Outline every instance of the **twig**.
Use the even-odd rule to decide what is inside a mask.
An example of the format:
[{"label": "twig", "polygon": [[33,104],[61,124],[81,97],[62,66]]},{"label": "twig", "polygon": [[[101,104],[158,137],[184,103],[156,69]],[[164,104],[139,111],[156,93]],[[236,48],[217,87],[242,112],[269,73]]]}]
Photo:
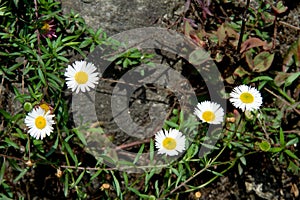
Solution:
[{"label": "twig", "polygon": [[266,88],[264,88],[265,90],[277,98],[283,102],[287,105],[291,107],[298,115],[300,115],[300,111],[292,106],[291,104],[281,97],[277,95],[273,92],[270,90]]},{"label": "twig", "polygon": [[87,170],[104,170],[111,171],[116,170],[133,169],[137,169],[142,168],[140,169],[148,168],[152,168],[156,167],[159,168],[163,168],[169,166],[166,164],[162,164],[164,165],[154,165],[156,166],[150,165],[141,166],[129,167],[114,167],[108,168],[92,167],[85,167],[73,166],[61,165],[60,168],[70,169]]},{"label": "twig", "polygon": [[250,3],[250,0],[247,0],[247,2],[243,16],[242,24],[239,38],[237,49],[237,53],[239,54],[242,42],[245,29],[247,18],[247,14]]},{"label": "twig", "polygon": [[116,150],[119,150],[134,146],[139,145],[145,143],[149,143],[150,141],[150,139],[149,138],[139,141],[137,141],[127,144],[120,145],[116,147]]},{"label": "twig", "polygon": [[[38,28],[36,30],[37,37],[38,49],[38,54],[41,55],[40,44],[40,34]],[[38,20],[38,7],[37,0],[34,0],[35,10],[36,20]]]},{"label": "twig", "polygon": [[288,27],[294,29],[298,31],[300,31],[300,28],[295,26],[283,21],[278,21],[279,23]]},{"label": "twig", "polygon": [[213,164],[217,158],[222,154],[226,147],[226,145],[225,145],[215,158],[211,160],[211,162],[209,163],[202,169],[192,176],[185,181],[175,188],[169,193],[169,195],[172,194],[180,188],[187,184],[189,182],[193,179],[199,175],[207,169],[212,166],[212,162]]},{"label": "twig", "polygon": [[273,40],[272,43],[272,49],[275,49],[276,44],[277,30],[277,15],[275,15],[274,24]]},{"label": "twig", "polygon": [[18,160],[24,162],[25,162],[23,159],[12,156],[6,155],[4,154],[0,154],[0,158],[1,157],[12,159]]},{"label": "twig", "polygon": [[3,76],[1,81],[0,90],[0,94],[2,97],[2,88],[4,84],[4,77],[6,76]]},{"label": "twig", "polygon": [[293,133],[298,134],[296,135],[300,136],[300,131],[294,130],[286,130],[288,131],[283,131],[283,132],[288,134]]}]

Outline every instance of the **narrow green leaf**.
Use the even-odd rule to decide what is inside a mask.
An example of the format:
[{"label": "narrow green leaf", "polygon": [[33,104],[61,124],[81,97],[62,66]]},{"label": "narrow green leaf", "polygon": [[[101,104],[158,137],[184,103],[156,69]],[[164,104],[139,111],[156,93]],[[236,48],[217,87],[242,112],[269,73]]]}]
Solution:
[{"label": "narrow green leaf", "polygon": [[127,189],[135,194],[139,196],[140,194],[140,193],[137,189],[130,187],[127,188]]},{"label": "narrow green leaf", "polygon": [[214,174],[215,175],[220,176],[224,176],[224,175],[218,172],[211,170],[208,169],[206,170]]},{"label": "narrow green leaf", "polygon": [[286,146],[285,145],[284,133],[281,127],[279,132],[280,138],[280,146],[282,147]]},{"label": "narrow green leaf", "polygon": [[171,121],[165,120],[165,124],[166,124],[170,127],[177,129],[178,129],[179,125]]},{"label": "narrow green leaf", "polygon": [[103,158],[104,161],[113,165],[116,165],[116,161],[115,160],[114,161],[112,157],[104,155],[99,156],[102,158]]},{"label": "narrow green leaf", "polygon": [[0,185],[2,185],[3,177],[4,177],[5,169],[6,162],[5,157],[3,157],[3,161],[0,172]]},{"label": "narrow green leaf", "polygon": [[116,191],[118,197],[122,198],[122,194],[120,185],[118,180],[115,176],[113,171],[111,171],[112,177],[113,175],[114,184]]},{"label": "narrow green leaf", "polygon": [[243,156],[239,158],[241,159],[240,160],[242,164],[246,166],[246,160],[244,156]]},{"label": "narrow green leaf", "polygon": [[198,153],[199,149],[199,145],[195,144],[191,144],[191,145],[188,149],[186,154],[187,160],[191,159],[192,158]]},{"label": "narrow green leaf", "polygon": [[85,170],[83,171],[82,172],[79,176],[75,182],[74,186],[78,185],[78,184],[81,180],[83,177],[85,173]]},{"label": "narrow green leaf", "polygon": [[126,172],[124,170],[123,172],[123,177],[126,189],[127,187],[128,189],[128,176]]},{"label": "narrow green leaf", "polygon": [[298,80],[296,79],[300,76],[300,72],[296,72],[294,73],[293,73],[289,76],[288,77],[285,81],[284,87],[288,87],[289,86],[296,80]]},{"label": "narrow green leaf", "polygon": [[62,56],[57,56],[57,60],[58,59],[67,63],[70,61],[66,58]]},{"label": "narrow green leaf", "polygon": [[44,85],[46,85],[46,81],[43,73],[41,69],[42,68],[38,68],[38,74],[40,79]]},{"label": "narrow green leaf", "polygon": [[273,153],[277,153],[283,150],[283,148],[281,147],[274,147],[269,150],[269,151]]},{"label": "narrow green leaf", "polygon": [[67,42],[69,43],[65,43],[64,46],[76,46],[81,43],[79,42]]},{"label": "narrow green leaf", "polygon": [[64,185],[64,194],[66,198],[68,196],[69,188],[69,174],[67,173],[65,174]]},{"label": "narrow green leaf", "polygon": [[71,48],[72,48],[78,52],[83,58],[86,58],[86,54],[79,48],[76,46],[71,46]]},{"label": "narrow green leaf", "polygon": [[155,183],[155,192],[156,196],[159,196],[160,192],[158,180],[156,180]]},{"label": "narrow green leaf", "polygon": [[28,169],[26,168],[22,170],[19,174],[13,181],[14,185],[15,184],[27,173]]},{"label": "narrow green leaf", "polygon": [[239,162],[238,165],[238,169],[239,175],[242,175],[243,171],[243,169],[241,165],[240,164]]},{"label": "narrow green leaf", "polygon": [[272,78],[268,76],[259,76],[255,78],[250,81],[250,82],[265,81],[273,81],[273,78]]},{"label": "narrow green leaf", "polygon": [[137,164],[136,163],[139,159],[143,152],[145,145],[146,144],[142,144],[133,162],[133,164]]},{"label": "narrow green leaf", "polygon": [[91,38],[89,38],[85,40],[80,44],[79,48],[81,48],[79,49],[84,48],[90,45],[91,43],[92,45],[92,41],[93,42]]},{"label": "narrow green leaf", "polygon": [[293,158],[299,161],[299,158],[291,151],[287,149],[284,151],[288,156],[291,156],[289,157]]},{"label": "narrow green leaf", "polygon": [[63,145],[65,149],[66,149],[68,153],[71,157],[74,162],[75,162],[75,166],[79,165],[78,164],[78,161],[76,156],[73,152],[71,148],[67,142],[63,141]]},{"label": "narrow green leaf", "polygon": [[14,149],[19,149],[20,148],[19,145],[12,141],[10,138],[6,137],[4,140],[4,142],[8,144],[10,146],[16,148]]},{"label": "narrow green leaf", "polygon": [[299,143],[299,138],[294,138],[290,140],[286,143],[286,147],[287,146],[293,145]]},{"label": "narrow green leaf", "polygon": [[99,170],[94,174],[92,176],[90,179],[91,180],[95,179],[97,177],[101,174],[103,170],[101,169]]},{"label": "narrow green leaf", "polygon": [[153,176],[155,174],[156,170],[154,167],[153,170],[152,168],[150,172],[146,174],[145,179],[145,186],[147,187],[150,180]]},{"label": "narrow green leaf", "polygon": [[11,115],[9,113],[2,109],[0,109],[0,112],[5,119],[10,120],[11,119]]},{"label": "narrow green leaf", "polygon": [[77,129],[73,129],[74,132],[80,140],[86,147],[87,145],[87,143],[85,137],[83,133]]},{"label": "narrow green leaf", "polygon": [[65,37],[61,40],[64,44],[65,43],[64,45],[66,45],[67,40],[68,41],[77,39],[79,36],[77,35],[73,35]]},{"label": "narrow green leaf", "polygon": [[6,72],[7,73],[11,73],[15,71],[17,69],[22,65],[23,65],[22,61],[21,63],[17,63],[11,66],[10,66]]}]

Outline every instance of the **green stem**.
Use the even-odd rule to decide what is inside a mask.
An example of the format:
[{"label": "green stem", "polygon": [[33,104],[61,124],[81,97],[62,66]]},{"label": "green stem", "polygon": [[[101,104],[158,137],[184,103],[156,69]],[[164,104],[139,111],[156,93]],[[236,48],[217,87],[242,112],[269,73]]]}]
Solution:
[{"label": "green stem", "polygon": [[281,88],[277,88],[277,91],[283,96],[291,103],[293,103],[291,104],[295,103],[295,100],[293,99],[284,92]]},{"label": "green stem", "polygon": [[180,188],[196,177],[202,173],[207,169],[212,166],[212,165],[216,160],[223,152],[225,149],[227,145],[225,145],[221,150],[213,159],[208,162],[204,168],[199,171],[191,177],[172,190],[170,193],[165,196],[165,197],[171,194],[172,194]]}]

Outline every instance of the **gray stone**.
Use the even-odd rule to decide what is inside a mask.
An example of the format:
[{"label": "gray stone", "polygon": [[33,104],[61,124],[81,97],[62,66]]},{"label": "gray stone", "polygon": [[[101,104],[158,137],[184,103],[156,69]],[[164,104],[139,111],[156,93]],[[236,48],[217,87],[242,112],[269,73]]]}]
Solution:
[{"label": "gray stone", "polygon": [[163,19],[167,18],[169,19],[174,18],[174,13],[178,13],[178,9],[182,9],[185,1],[179,0],[111,0],[62,0],[62,4],[63,12],[67,13],[73,10],[81,15],[86,21],[87,25],[95,29],[102,28],[110,36],[117,33],[135,28],[147,27],[154,26],[159,26],[163,24]]}]

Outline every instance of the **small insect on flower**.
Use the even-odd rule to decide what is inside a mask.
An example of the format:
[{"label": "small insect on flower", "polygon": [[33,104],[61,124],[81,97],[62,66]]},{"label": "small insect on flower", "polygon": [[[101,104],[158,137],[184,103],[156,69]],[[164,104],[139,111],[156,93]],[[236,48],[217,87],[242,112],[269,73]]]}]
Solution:
[{"label": "small insect on flower", "polygon": [[41,140],[45,137],[50,135],[51,132],[53,132],[53,128],[52,125],[56,123],[54,121],[53,119],[54,115],[52,115],[51,116],[50,111],[46,112],[40,107],[36,107],[38,108],[34,108],[30,113],[29,112],[25,119],[25,123],[26,125],[29,129],[28,131],[31,136],[37,139],[41,139]]},{"label": "small insect on flower", "polygon": [[185,144],[186,140],[184,135],[179,131],[175,129],[169,129],[169,131],[165,130],[161,130],[155,134],[155,145],[158,150],[158,154],[165,154],[170,156],[174,156],[177,155],[185,150]]},{"label": "small insect on flower", "polygon": [[50,115],[51,113],[52,115],[53,109],[50,105],[51,104],[49,104],[44,101],[42,101],[38,106],[44,110],[45,112],[45,113],[49,111],[50,111]]},{"label": "small insect on flower", "polygon": [[52,21],[45,21],[40,29],[41,34],[44,38],[48,38],[52,39],[52,37],[55,37],[56,39],[57,36],[55,32],[55,29],[54,20],[50,20]]},{"label": "small insect on flower", "polygon": [[56,173],[55,174],[59,179],[63,174],[63,172],[59,169],[61,168],[58,168]]},{"label": "small insect on flower", "polygon": [[32,161],[30,160],[29,160],[25,163],[28,167],[32,167],[33,165]]},{"label": "small insect on flower", "polygon": [[109,188],[111,187],[109,183],[103,183],[101,187],[100,188],[102,191],[105,190],[111,189]]},{"label": "small insect on flower", "polygon": [[68,88],[72,89],[72,92],[76,92],[77,93],[80,91],[84,92],[86,91],[90,91],[90,88],[95,88],[95,85],[98,84],[98,77],[99,73],[94,71],[98,70],[97,69],[92,63],[88,63],[85,61],[75,61],[75,63],[73,63],[73,66],[69,65],[68,66],[65,73],[66,79],[66,83],[68,87]]},{"label": "small insect on flower", "polygon": [[237,108],[240,108],[243,112],[247,110],[248,111],[250,111],[258,109],[262,104],[262,98],[260,93],[256,88],[245,85],[242,85],[235,87],[231,93],[230,92],[230,97],[229,101]]},{"label": "small insect on flower", "polygon": [[198,103],[196,108],[195,109],[194,113],[201,121],[206,122],[212,124],[221,124],[223,121],[224,113],[224,109],[218,104],[214,102],[207,101],[203,101],[205,102]]}]

